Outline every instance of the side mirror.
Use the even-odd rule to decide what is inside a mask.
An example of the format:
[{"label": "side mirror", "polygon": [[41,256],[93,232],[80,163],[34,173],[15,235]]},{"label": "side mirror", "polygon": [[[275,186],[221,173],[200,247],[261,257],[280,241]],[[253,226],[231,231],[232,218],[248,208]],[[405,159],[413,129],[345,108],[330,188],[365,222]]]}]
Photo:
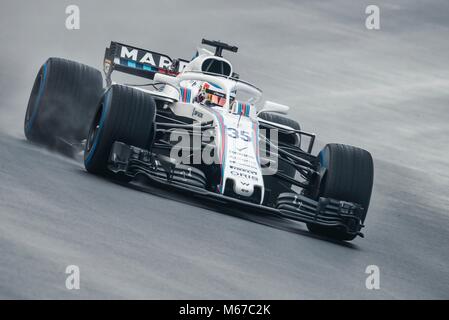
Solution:
[{"label": "side mirror", "polygon": [[159,73],[154,74],[154,81],[159,83],[163,83],[167,84],[167,85],[164,90],[164,95],[177,101],[178,101],[179,97],[179,92],[177,88],[179,84],[179,78]]},{"label": "side mirror", "polygon": [[179,81],[180,80],[176,77],[175,77],[160,73],[156,73],[153,80],[156,82],[162,83],[166,83],[168,84],[176,87],[178,85]]},{"label": "side mirror", "polygon": [[283,114],[287,114],[290,108],[288,106],[284,105],[269,101],[266,101],[264,105],[260,111],[259,110],[258,114],[265,112],[273,112]]}]

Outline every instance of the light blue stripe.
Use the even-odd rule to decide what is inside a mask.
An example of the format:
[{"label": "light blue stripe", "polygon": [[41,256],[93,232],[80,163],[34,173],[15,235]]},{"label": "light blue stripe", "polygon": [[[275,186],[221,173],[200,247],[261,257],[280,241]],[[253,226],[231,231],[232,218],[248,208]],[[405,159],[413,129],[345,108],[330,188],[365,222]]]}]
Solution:
[{"label": "light blue stripe", "polygon": [[184,96],[184,89],[182,86],[180,89],[180,99],[179,100],[183,102],[184,102],[183,98]]},{"label": "light blue stripe", "polygon": [[129,61],[128,59],[127,63],[128,67],[136,68],[136,63],[132,61]]},{"label": "light blue stripe", "polygon": [[222,90],[223,89],[219,86],[213,83],[209,83],[214,87]]}]

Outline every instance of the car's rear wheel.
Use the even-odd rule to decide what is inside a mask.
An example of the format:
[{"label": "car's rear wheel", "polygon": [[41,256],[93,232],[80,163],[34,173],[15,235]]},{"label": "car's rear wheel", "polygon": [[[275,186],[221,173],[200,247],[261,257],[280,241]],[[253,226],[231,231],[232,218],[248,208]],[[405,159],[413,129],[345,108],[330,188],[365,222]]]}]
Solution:
[{"label": "car's rear wheel", "polygon": [[[366,217],[370,201],[372,191],[374,170],[372,156],[368,151],[351,146],[340,144],[327,144],[319,155],[320,166],[326,170],[320,186],[318,197],[326,197],[359,204],[363,207],[363,213],[361,219],[363,224]],[[326,227],[308,223],[307,227],[313,233],[339,240],[353,240],[357,235],[353,233],[348,233],[346,229],[342,227]]]},{"label": "car's rear wheel", "polygon": [[[291,192],[292,184],[284,180],[282,180],[274,176],[266,175],[264,178],[265,184],[267,189],[270,189],[269,198],[270,196],[269,202],[275,203],[280,194],[286,192]],[[283,127],[295,130],[301,130],[299,123],[291,119],[275,113],[263,112],[258,115],[259,118],[272,123],[281,125]],[[278,141],[279,145],[283,145],[300,147],[300,139],[299,134],[278,132]],[[285,161],[279,160],[277,170],[281,173],[295,180],[296,169]],[[267,138],[271,139],[269,129],[267,132]]]},{"label": "car's rear wheel", "polygon": [[150,149],[154,138],[154,125],[156,113],[156,107],[155,102],[152,96],[139,90],[124,86],[118,85],[112,85],[103,96],[101,100],[91,126],[89,132],[85,147],[84,158],[84,163],[87,170],[91,173],[103,175],[110,175],[111,173],[108,169],[108,163],[109,157],[113,143],[117,141],[140,148],[146,149]]},{"label": "car's rear wheel", "polygon": [[71,142],[80,142],[87,137],[90,123],[103,90],[102,86],[103,82],[100,71],[88,66],[75,62],[59,58],[49,58],[39,71],[34,83],[26,111],[24,126],[24,131],[28,140],[46,145],[50,147],[58,147],[60,140]]}]

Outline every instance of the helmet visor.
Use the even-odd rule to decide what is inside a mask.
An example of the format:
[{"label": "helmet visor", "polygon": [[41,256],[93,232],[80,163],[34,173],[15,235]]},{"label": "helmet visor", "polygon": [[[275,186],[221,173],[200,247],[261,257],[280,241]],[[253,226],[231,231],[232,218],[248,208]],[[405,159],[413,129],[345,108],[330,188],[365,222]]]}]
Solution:
[{"label": "helmet visor", "polygon": [[206,93],[206,100],[211,104],[222,107],[225,105],[226,101],[226,95],[223,94],[215,91],[209,90],[207,90]]}]

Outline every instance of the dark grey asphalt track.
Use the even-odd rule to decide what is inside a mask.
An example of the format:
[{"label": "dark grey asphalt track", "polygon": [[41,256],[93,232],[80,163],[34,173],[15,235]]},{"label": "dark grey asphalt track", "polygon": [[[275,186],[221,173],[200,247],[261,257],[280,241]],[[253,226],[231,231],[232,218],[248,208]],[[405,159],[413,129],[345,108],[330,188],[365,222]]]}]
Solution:
[{"label": "dark grey asphalt track", "polygon": [[[381,6],[381,31],[369,31],[364,28],[364,8],[373,1],[337,1],[317,3],[313,1],[226,1],[211,3],[207,1],[127,1],[76,1],[81,10],[81,30],[65,30],[65,7],[73,1],[22,1],[1,1],[0,15],[0,298],[374,298],[449,298],[449,81],[448,77],[449,45],[449,4],[445,1],[375,1]],[[318,133],[320,148],[326,142],[341,142],[363,147],[371,151],[375,160],[375,186],[364,239],[359,238],[350,244],[335,243],[311,236],[301,224],[290,226],[282,221],[255,216],[250,212],[225,214],[121,186],[87,174],[81,162],[55,154],[27,142],[23,136],[22,126],[28,95],[38,68],[48,56],[62,56],[101,68],[102,54],[110,40],[121,41],[188,59],[202,37],[224,40],[240,46],[240,52],[231,59],[241,76],[265,89],[267,98],[293,106],[292,115],[300,121],[304,129]],[[81,290],[68,292],[65,287],[65,267],[72,264],[79,265],[81,272]],[[380,290],[370,291],[365,288],[365,268],[369,265],[378,265],[381,273]]]}]

